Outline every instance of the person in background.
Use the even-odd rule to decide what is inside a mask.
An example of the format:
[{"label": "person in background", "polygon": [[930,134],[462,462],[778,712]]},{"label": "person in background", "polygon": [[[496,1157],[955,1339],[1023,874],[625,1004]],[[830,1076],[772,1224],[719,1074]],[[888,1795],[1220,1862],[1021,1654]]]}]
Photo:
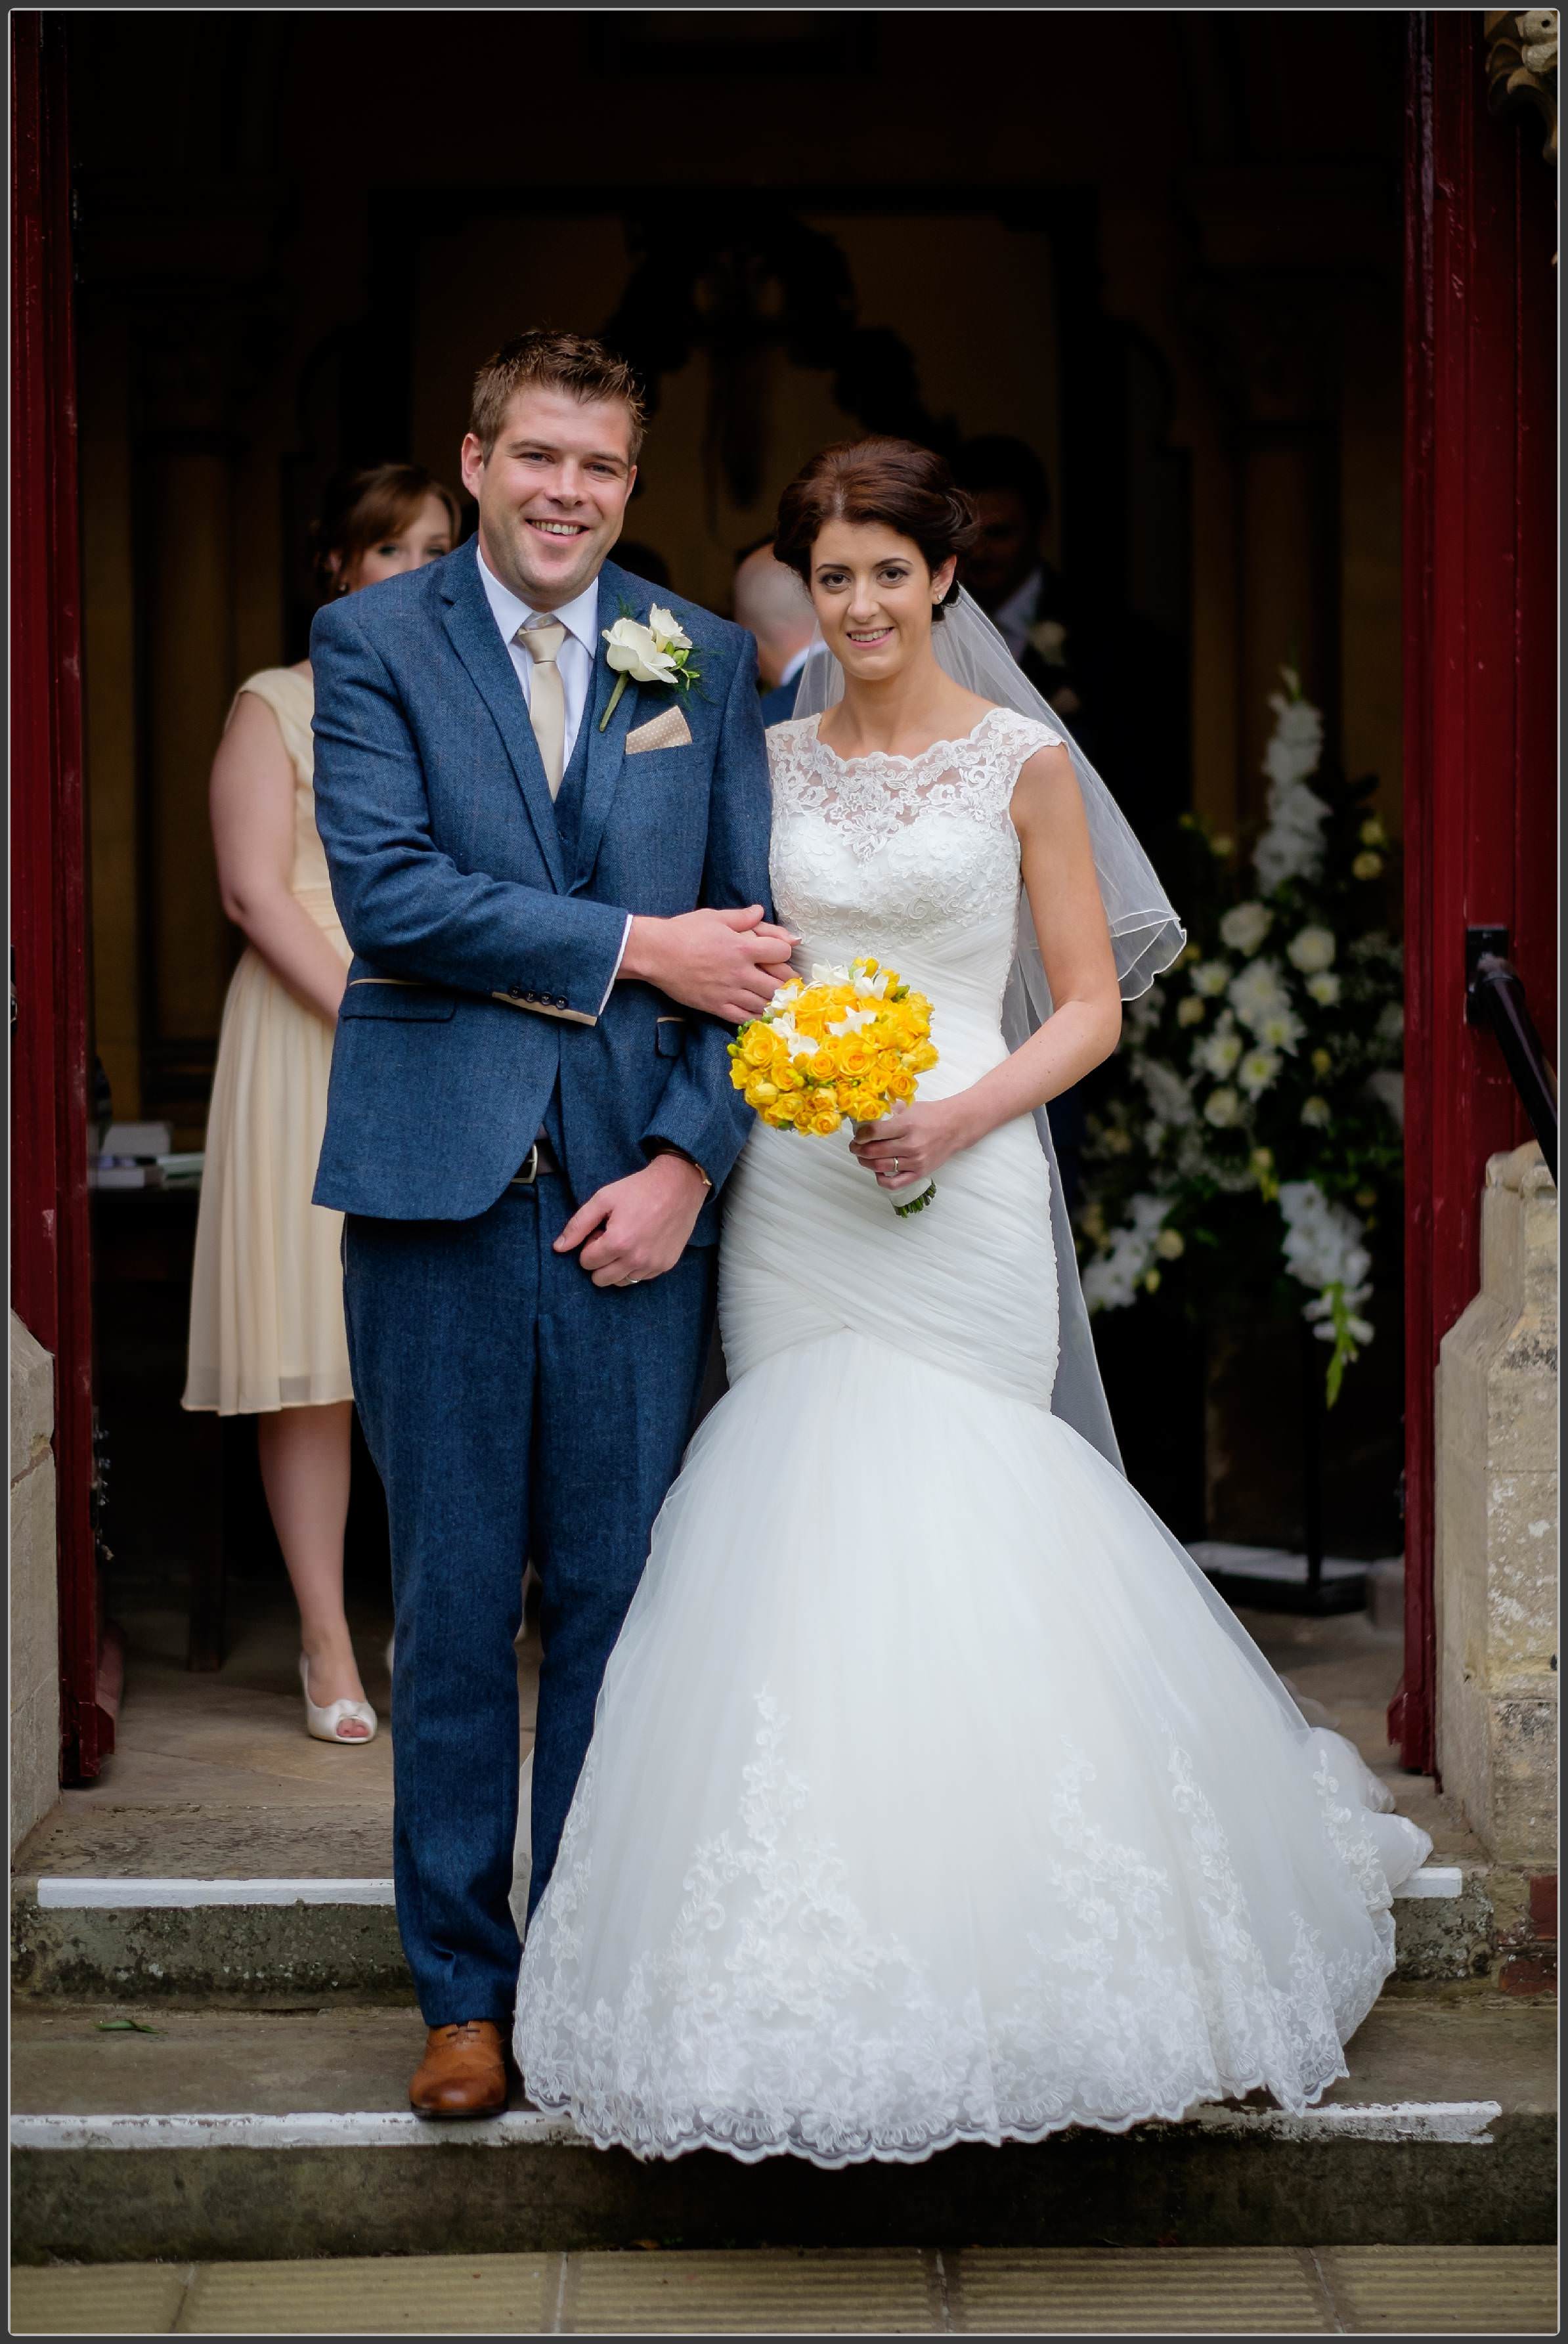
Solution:
[{"label": "person in background", "polygon": [[955,478],[975,504],[977,531],[976,541],[962,564],[962,580],[1002,634],[1016,661],[1047,702],[1078,731],[1084,704],[1071,675],[1072,655],[1064,583],[1042,551],[1042,534],[1050,512],[1050,490],[1043,464],[1022,440],[1001,435],[986,435],[963,444],[954,462]]},{"label": "person in background", "polygon": [[[313,811],[312,671],[309,661],[253,674],[237,694],[213,765],[209,799],[223,908],[248,938],[225,1003],[208,1121],[193,1275],[185,1409],[257,1416],[260,1470],[269,1510],[298,1607],[307,1732],[340,1744],[368,1742],[377,1732],[377,1713],[365,1700],[343,1604],[343,1552],[349,1490],[352,1395],[342,1299],[341,1217],[310,1203],[324,1126],[334,1030],[350,952],[336,912]],[[343,476],[329,489],[313,541],[323,599],[347,594],[441,558],[456,544],[460,511],[454,494],[414,464],[390,463]]]},{"label": "person in background", "polygon": [[745,551],[737,561],[733,591],[733,610],[735,621],[750,631],[756,640],[764,724],[770,727],[793,716],[796,683],[816,629],[811,601],[796,575],[774,557],[770,539]]},{"label": "person in background", "polygon": [[[961,567],[962,581],[991,618],[1024,673],[1056,712],[1065,718],[1091,759],[1103,763],[1106,752],[1092,684],[1085,680],[1093,647],[1067,619],[1067,601],[1062,580],[1042,552],[1042,534],[1050,512],[1050,489],[1043,464],[1021,440],[991,434],[965,442],[954,461],[955,477],[974,504],[977,535]],[[1064,1194],[1069,1211],[1077,1202],[1087,1126],[1083,1086],[1075,1084],[1053,1097],[1047,1108]]]}]

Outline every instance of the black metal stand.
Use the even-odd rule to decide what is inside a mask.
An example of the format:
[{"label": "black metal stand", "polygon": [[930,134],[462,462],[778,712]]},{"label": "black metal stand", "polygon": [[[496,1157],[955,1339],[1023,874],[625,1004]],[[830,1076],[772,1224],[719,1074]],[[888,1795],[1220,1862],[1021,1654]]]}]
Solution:
[{"label": "black metal stand", "polygon": [[1303,1318],[1300,1322],[1301,1411],[1305,1576],[1295,1580],[1237,1572],[1210,1572],[1210,1583],[1230,1606],[1320,1618],[1363,1610],[1367,1603],[1368,1574],[1363,1571],[1325,1576],[1322,1522],[1322,1460],[1324,1418],[1326,1413],[1324,1350]]}]

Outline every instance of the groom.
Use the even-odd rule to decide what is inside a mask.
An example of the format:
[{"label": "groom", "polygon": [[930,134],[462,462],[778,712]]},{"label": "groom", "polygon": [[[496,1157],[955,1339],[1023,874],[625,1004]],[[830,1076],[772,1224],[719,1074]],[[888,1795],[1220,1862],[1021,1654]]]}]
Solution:
[{"label": "groom", "polygon": [[356,1401],[389,1500],[395,1605],[395,1866],[399,1924],[430,2036],[410,2099],[425,2116],[487,2116],[504,2107],[520,1947],[509,1905],[520,1773],[515,1654],[525,1561],[540,1575],[542,1653],[532,1790],[531,1911],[549,1876],[587,1745],[602,1672],[643,1567],[653,1518],[677,1470],[703,1366],[713,1308],[716,1195],[744,1138],[744,1111],[729,1081],[728,1027],[763,1006],[784,975],[791,939],[766,920],[769,788],[751,637],[688,602],[663,598],[691,644],[692,690],[629,680],[618,697],[602,636],[622,617],[646,623],[660,597],[608,561],[634,480],[643,412],[628,367],[585,337],[530,331],[503,347],[478,373],[461,476],[479,506],[478,535],[444,560],[324,608],[313,627],[317,816],[353,959],[338,1023],[316,1203],[344,1210],[345,1300]]}]

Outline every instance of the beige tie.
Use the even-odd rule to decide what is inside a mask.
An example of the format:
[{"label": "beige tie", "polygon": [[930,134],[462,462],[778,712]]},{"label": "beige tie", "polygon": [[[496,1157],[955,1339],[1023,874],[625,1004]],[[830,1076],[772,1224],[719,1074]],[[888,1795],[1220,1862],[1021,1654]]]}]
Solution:
[{"label": "beige tie", "polygon": [[564,691],[556,658],[568,631],[559,621],[532,621],[519,630],[517,639],[525,645],[533,662],[530,704],[531,721],[553,802],[559,792],[563,768],[565,721]]}]

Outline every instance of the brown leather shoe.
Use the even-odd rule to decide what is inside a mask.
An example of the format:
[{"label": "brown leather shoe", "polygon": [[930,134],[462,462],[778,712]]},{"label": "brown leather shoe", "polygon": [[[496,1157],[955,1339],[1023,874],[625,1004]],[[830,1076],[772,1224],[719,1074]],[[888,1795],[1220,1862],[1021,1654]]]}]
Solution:
[{"label": "brown leather shoe", "polygon": [[478,2118],[501,2114],[507,2107],[512,2074],[509,2050],[495,2022],[476,2020],[432,2027],[428,2032],[425,2056],[410,2083],[410,2106],[420,2116],[440,2118]]}]

